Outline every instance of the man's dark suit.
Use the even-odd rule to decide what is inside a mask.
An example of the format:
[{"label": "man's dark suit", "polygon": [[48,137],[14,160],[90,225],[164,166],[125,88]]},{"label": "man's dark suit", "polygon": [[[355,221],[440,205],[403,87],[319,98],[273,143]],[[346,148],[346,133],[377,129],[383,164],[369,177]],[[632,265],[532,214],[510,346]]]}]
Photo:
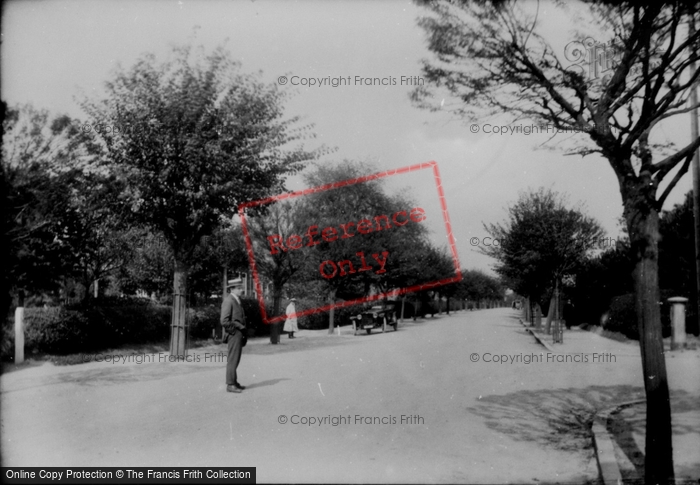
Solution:
[{"label": "man's dark suit", "polygon": [[246,330],[246,321],[243,309],[233,296],[229,293],[224,299],[222,303],[221,314],[221,324],[225,333],[224,338],[228,345],[228,354],[226,376],[226,381],[227,385],[239,386],[237,378],[237,368],[240,361],[243,344],[243,337]]}]

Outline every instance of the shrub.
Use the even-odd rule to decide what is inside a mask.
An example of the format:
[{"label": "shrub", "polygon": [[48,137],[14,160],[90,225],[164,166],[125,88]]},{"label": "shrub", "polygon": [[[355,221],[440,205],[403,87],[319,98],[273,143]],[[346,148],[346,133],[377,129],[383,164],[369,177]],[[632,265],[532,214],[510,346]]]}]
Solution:
[{"label": "shrub", "polygon": [[[51,308],[26,308],[24,321],[25,329],[25,353],[41,352],[56,353],[67,353],[85,350],[95,350],[97,343],[94,337],[95,332],[91,328],[91,323],[85,315],[78,311],[57,307]],[[3,358],[8,358],[14,356],[14,317],[7,319],[4,326],[2,348]]]},{"label": "shrub", "polygon": [[[97,304],[73,307],[25,308],[25,352],[29,354],[38,352],[56,354],[95,351],[127,344],[149,343],[167,340],[170,333],[171,308],[146,302],[135,302],[130,299],[101,301]],[[3,327],[1,348],[3,359],[11,358],[14,354],[14,317],[9,317]]]},{"label": "shrub", "polygon": [[615,332],[621,333],[631,339],[638,340],[638,332],[636,314],[634,302],[634,294],[625,294],[625,295],[614,297],[610,302],[607,314],[607,319],[603,324],[604,329]]},{"label": "shrub", "polygon": [[[632,293],[616,297],[611,300],[609,307],[607,320],[603,324],[604,329],[615,332],[619,332],[631,339],[638,340],[639,336],[635,305],[635,295]],[[669,296],[667,292],[661,291],[661,320],[663,337],[670,337],[671,331],[669,305],[666,300]]]},{"label": "shrub", "polygon": [[128,344],[135,344],[150,343],[165,340],[170,336],[171,308],[163,305],[126,302],[125,304],[108,304],[92,305],[81,309],[92,323],[96,339],[100,348],[104,348]]},{"label": "shrub", "polygon": [[210,304],[202,307],[192,308],[188,310],[189,333],[191,338],[203,339],[210,338],[213,332],[220,324],[220,305]]}]

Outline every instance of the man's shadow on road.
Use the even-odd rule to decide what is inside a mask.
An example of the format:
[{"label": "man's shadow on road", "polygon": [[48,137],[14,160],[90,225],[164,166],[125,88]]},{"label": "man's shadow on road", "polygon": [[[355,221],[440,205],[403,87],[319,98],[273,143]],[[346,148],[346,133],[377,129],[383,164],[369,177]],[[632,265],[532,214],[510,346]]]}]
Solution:
[{"label": "man's shadow on road", "polygon": [[287,378],[279,378],[277,379],[272,379],[256,383],[253,383],[246,386],[247,389],[251,389],[261,387],[274,385],[282,381],[289,380],[291,379]]}]

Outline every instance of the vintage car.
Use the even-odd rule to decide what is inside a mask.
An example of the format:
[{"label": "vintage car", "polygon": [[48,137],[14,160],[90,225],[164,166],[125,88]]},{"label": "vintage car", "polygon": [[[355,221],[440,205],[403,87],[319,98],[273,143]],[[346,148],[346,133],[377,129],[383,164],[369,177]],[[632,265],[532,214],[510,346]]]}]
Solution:
[{"label": "vintage car", "polygon": [[374,306],[369,310],[363,312],[350,318],[353,323],[354,334],[357,335],[358,331],[365,330],[369,335],[374,328],[382,328],[382,332],[386,331],[387,326],[393,326],[395,332],[398,328],[398,320],[396,316],[396,312],[392,303]]}]

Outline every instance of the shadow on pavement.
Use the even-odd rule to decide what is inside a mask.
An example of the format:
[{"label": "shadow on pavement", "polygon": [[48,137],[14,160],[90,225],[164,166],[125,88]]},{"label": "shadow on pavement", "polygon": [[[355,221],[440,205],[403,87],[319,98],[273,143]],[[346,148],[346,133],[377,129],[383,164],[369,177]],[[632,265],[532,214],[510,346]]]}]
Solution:
[{"label": "shadow on pavement", "polygon": [[506,434],[519,441],[530,441],[545,446],[567,451],[576,451],[592,449],[591,432],[591,425],[594,416],[597,412],[624,402],[645,397],[642,388],[630,386],[592,386],[582,389],[575,388],[529,391],[525,390],[503,395],[483,396],[476,405],[467,408],[467,410],[484,418],[487,426],[499,432]]},{"label": "shadow on pavement", "polygon": [[[336,335],[314,336],[309,337],[301,335],[293,339],[284,338],[280,339],[280,343],[274,345],[270,343],[269,338],[264,338],[264,340],[255,342],[246,346],[243,351],[244,359],[246,354],[251,355],[268,355],[280,353],[311,350],[315,348],[347,345],[351,345],[359,341],[351,335]],[[223,344],[220,349],[226,349]]]},{"label": "shadow on pavement", "polygon": [[282,381],[289,380],[291,379],[287,378],[279,378],[277,379],[272,379],[255,383],[250,384],[246,386],[247,389],[251,389],[261,387],[274,385]]},{"label": "shadow on pavement", "polygon": [[[621,474],[625,483],[643,483],[644,471],[644,441],[646,425],[646,402],[625,408],[618,412],[611,415],[607,428],[616,443],[625,454],[626,459],[622,460],[618,459]],[[700,433],[700,423],[698,419],[700,408],[700,399],[686,392],[676,391],[671,393],[671,405],[673,414],[672,427],[674,440],[677,440],[680,436],[695,433]],[[700,467],[695,460],[696,465],[692,466],[682,463],[674,463],[676,478],[683,481],[685,477],[697,476]]]},{"label": "shadow on pavement", "polygon": [[[174,376],[206,371],[217,368],[206,365],[195,365],[183,363],[145,363],[140,365],[117,365],[104,364],[103,368],[82,369],[72,372],[52,373],[48,375],[35,377],[28,379],[21,379],[4,387],[3,392],[11,392],[65,383],[72,383],[85,386],[99,386],[155,380]],[[217,365],[221,367],[226,363]]]}]

